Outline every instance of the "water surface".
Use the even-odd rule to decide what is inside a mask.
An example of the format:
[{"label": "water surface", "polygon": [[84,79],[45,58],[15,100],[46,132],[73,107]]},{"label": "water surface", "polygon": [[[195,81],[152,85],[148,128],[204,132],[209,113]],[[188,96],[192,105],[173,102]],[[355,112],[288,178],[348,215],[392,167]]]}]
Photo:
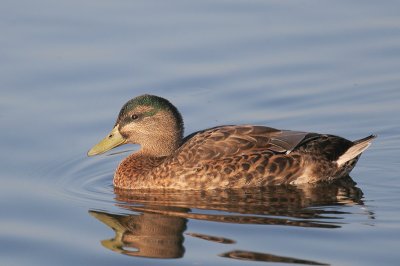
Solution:
[{"label": "water surface", "polygon": [[[285,265],[299,264],[318,265],[395,265],[399,262],[400,228],[400,178],[399,174],[400,130],[400,4],[396,1],[338,1],[332,2],[310,1],[168,1],[28,1],[4,1],[0,13],[0,91],[0,179],[0,265]],[[287,129],[336,134],[353,140],[375,133],[379,136],[362,157],[351,175],[352,179],[327,187],[277,187],[259,190],[182,193],[151,191],[145,193],[117,191],[112,186],[113,172],[119,161],[138,147],[125,145],[113,153],[92,158],[86,158],[86,151],[110,130],[121,106],[129,99],[145,92],[166,97],[178,107],[184,117],[186,134],[216,125],[252,123]]]}]

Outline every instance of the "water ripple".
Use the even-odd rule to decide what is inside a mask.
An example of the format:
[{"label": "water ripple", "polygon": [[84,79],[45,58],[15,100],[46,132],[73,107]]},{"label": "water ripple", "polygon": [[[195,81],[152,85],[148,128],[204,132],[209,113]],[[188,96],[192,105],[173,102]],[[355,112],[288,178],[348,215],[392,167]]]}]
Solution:
[{"label": "water ripple", "polygon": [[54,192],[60,197],[65,199],[85,206],[107,208],[112,207],[115,202],[112,181],[114,169],[115,169],[118,159],[110,159],[110,156],[102,156],[95,158],[86,158],[82,156],[67,161],[52,170],[45,179],[49,180],[51,175],[54,179]]}]

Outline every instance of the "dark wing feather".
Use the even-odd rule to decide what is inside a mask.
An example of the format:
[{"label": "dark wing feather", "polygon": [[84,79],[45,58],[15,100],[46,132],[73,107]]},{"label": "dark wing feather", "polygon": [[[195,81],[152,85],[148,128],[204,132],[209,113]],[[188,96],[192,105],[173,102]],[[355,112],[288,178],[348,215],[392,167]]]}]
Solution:
[{"label": "dark wing feather", "polygon": [[190,162],[209,160],[215,160],[232,157],[238,155],[251,154],[264,151],[275,154],[280,153],[288,153],[306,140],[310,134],[305,132],[301,132],[284,130],[278,130],[270,127],[258,126],[244,125],[242,126],[225,126],[217,127],[194,133],[185,138],[183,143],[177,152],[176,157],[180,162]]}]

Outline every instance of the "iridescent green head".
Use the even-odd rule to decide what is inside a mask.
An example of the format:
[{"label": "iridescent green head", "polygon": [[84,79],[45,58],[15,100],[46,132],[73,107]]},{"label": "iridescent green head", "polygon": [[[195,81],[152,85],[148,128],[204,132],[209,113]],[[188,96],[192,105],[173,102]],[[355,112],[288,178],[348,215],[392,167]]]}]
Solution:
[{"label": "iridescent green head", "polygon": [[116,123],[122,126],[133,121],[138,121],[147,117],[151,117],[155,115],[161,111],[170,112],[174,114],[179,121],[177,122],[182,124],[182,118],[178,110],[167,100],[158,96],[145,94],[134,98],[125,103],[121,109],[118,116]]},{"label": "iridescent green head", "polygon": [[141,151],[154,156],[164,156],[168,155],[178,148],[183,136],[183,120],[177,108],[171,104],[168,100],[154,95],[148,95],[146,94],[129,100],[121,109],[113,129],[108,136],[101,141],[88,152],[89,156],[100,154],[120,145],[127,143],[139,144],[143,147]]}]

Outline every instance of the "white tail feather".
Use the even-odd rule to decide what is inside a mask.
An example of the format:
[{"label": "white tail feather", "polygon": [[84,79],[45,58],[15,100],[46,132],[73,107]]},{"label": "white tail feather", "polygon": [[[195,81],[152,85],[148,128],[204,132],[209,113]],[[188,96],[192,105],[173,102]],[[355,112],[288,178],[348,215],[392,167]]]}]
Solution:
[{"label": "white tail feather", "polygon": [[354,145],[349,148],[345,153],[340,156],[336,162],[337,162],[338,167],[340,167],[347,162],[353,159],[359,155],[364,151],[370,146],[372,141],[372,140],[377,137],[374,135],[372,135],[368,137],[367,138],[356,141]]}]

